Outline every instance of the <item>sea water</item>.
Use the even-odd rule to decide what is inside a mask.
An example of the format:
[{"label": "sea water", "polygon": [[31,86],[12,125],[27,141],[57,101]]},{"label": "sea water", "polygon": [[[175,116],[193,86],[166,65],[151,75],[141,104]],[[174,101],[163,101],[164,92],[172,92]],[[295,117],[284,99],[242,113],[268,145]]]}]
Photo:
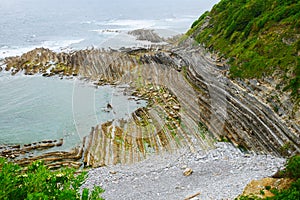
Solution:
[{"label": "sea water", "polygon": [[[53,77],[47,78],[39,76],[28,76],[20,75],[12,76],[7,73],[0,73],[0,144],[24,144],[46,140],[51,140],[63,138],[66,144],[65,147],[69,148],[79,143],[83,137],[89,134],[92,127],[107,121],[122,119],[128,119],[132,112],[140,107],[146,106],[146,101],[137,99],[134,97],[126,95],[125,90],[128,86],[121,86],[117,87],[109,86],[96,87],[89,83],[76,79],[62,80],[57,77]],[[107,108],[108,104],[112,105],[112,109]]]},{"label": "sea water", "polygon": [[[180,33],[184,33],[197,18],[205,11],[210,9],[218,0],[205,1],[193,0],[143,0],[45,0],[41,1],[35,0],[0,0],[0,60],[8,56],[15,56],[38,47],[44,47],[56,51],[65,51],[95,47],[101,48],[116,45],[117,47],[135,45],[141,45],[146,44],[141,41],[132,40],[126,32],[136,29],[154,29],[161,33],[166,33],[171,36]],[[66,148],[74,146],[86,135],[90,132],[91,127],[110,120],[126,118],[136,109],[146,105],[145,101],[131,100],[131,97],[123,94],[125,88],[117,88],[109,86],[96,88],[89,84],[76,79],[68,80],[61,80],[57,77],[46,78],[39,76],[26,76],[21,73],[12,76],[2,71],[0,75],[0,144],[24,144],[44,140],[65,138]],[[106,107],[108,103],[112,104],[113,110],[107,112]]]},{"label": "sea water", "polygon": [[[120,34],[124,41],[124,36],[130,30],[145,28],[152,29],[167,30],[171,35],[186,32],[193,22],[205,11],[209,9],[220,0],[184,0],[108,0],[23,0],[0,0],[0,58],[12,55],[23,53],[37,47],[41,46],[55,50],[80,49],[90,47],[97,47],[108,46],[111,40]],[[121,38],[117,42],[122,42]]]}]

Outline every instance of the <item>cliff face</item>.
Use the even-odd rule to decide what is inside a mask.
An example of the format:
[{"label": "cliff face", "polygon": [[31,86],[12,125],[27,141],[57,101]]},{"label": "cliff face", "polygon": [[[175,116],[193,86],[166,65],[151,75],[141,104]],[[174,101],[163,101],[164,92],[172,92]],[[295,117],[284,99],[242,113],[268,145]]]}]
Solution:
[{"label": "cliff face", "polygon": [[[242,79],[247,88],[254,89],[251,93],[255,93],[263,101],[271,106],[274,111],[288,123],[291,118],[299,124],[300,114],[300,35],[300,2],[296,1],[266,0],[268,1],[258,0],[245,1],[235,0],[233,1],[223,0],[216,4],[211,11],[204,14],[197,20],[193,24],[187,35],[191,37],[204,46],[212,51],[216,52],[222,58],[227,60],[230,65],[229,76],[234,79],[238,80]],[[260,85],[264,85],[265,87],[262,91]]]},{"label": "cliff face", "polygon": [[[268,1],[257,0],[245,1],[235,0],[233,1],[223,0],[214,6],[212,10],[203,14],[199,19],[194,22],[191,28],[185,35],[194,39],[203,46],[216,54],[218,61],[226,61],[229,65],[226,76],[239,85],[246,92],[250,95],[255,97],[260,102],[267,105],[276,113],[276,117],[281,119],[287,126],[290,130],[295,131],[296,140],[299,136],[300,112],[300,68],[299,64],[300,54],[300,34],[299,30],[300,24],[299,16],[300,12],[300,5],[299,1]],[[290,143],[286,141],[283,149],[287,149]],[[254,113],[259,114],[256,110]]]},{"label": "cliff face", "polygon": [[216,140],[228,140],[237,146],[261,153],[269,153],[279,155],[286,155],[300,151],[299,125],[295,119],[285,121],[268,105],[263,102],[256,94],[257,90],[266,90],[268,86],[256,84],[251,86],[242,81],[232,80],[226,76],[229,67],[219,57],[206,51],[203,47],[195,44],[194,40],[187,40],[179,45],[173,46],[162,46],[151,49],[125,49],[121,51],[107,50],[83,50],[70,53],[55,53],[45,49],[36,49],[19,57],[5,58],[6,70],[10,70],[14,73],[24,70],[26,74],[40,73],[45,76],[57,75],[62,77],[67,76],[77,76],[81,78],[88,79],[98,85],[107,84],[127,84],[131,86],[133,95],[148,100],[148,106],[134,112],[129,119],[109,122],[95,126],[88,137],[83,139],[83,161],[85,165],[94,167],[119,163],[130,163],[138,161],[154,153],[171,152],[182,147],[187,147],[192,151],[199,149],[212,149]]}]

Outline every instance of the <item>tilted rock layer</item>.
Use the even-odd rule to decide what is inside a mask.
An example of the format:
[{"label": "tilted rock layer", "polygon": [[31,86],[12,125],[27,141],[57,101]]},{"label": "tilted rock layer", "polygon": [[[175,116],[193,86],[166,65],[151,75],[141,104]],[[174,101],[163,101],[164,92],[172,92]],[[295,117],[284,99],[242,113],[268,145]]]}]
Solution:
[{"label": "tilted rock layer", "polygon": [[215,140],[228,140],[242,148],[262,153],[269,153],[277,155],[287,155],[300,152],[299,121],[295,118],[291,118],[288,122],[281,119],[270,106],[264,103],[239,82],[227,78],[227,66],[218,59],[201,47],[188,40],[177,46],[163,46],[147,49],[126,49],[122,51],[93,49],[76,51],[69,53],[55,53],[47,49],[39,48],[18,57],[10,57],[5,59],[5,70],[10,70],[12,74],[22,71],[29,75],[39,73],[45,76],[57,75],[61,77],[70,76],[78,76],[93,82],[97,85],[110,84],[125,84],[130,85],[132,94],[148,101],[148,106],[135,111],[129,119],[107,122],[103,124],[95,125],[90,134],[83,142],[83,161],[85,165],[94,167],[120,163],[131,163],[144,159],[148,155],[163,152],[171,152],[183,146],[188,146],[192,152],[198,148],[205,149],[213,148]]}]

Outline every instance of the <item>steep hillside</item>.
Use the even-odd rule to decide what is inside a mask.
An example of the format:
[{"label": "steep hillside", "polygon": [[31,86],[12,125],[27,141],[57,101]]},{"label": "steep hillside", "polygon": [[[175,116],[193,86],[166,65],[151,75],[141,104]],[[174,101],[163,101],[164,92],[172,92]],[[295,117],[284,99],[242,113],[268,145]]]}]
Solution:
[{"label": "steep hillside", "polygon": [[234,78],[251,78],[274,77],[280,81],[276,83],[276,90],[281,91],[290,92],[295,103],[299,105],[300,95],[300,1],[296,0],[221,0],[210,12],[206,12],[197,20],[193,24],[187,35],[192,37],[209,49],[219,53],[229,61],[230,66],[230,76]]}]

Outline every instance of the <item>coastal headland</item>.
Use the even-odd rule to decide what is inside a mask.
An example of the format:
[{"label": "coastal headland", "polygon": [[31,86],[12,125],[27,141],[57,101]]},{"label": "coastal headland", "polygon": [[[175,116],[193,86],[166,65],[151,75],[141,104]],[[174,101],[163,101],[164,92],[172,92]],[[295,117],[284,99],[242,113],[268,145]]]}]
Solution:
[{"label": "coastal headland", "polygon": [[[281,155],[290,155],[299,152],[299,125],[296,117],[280,115],[273,110],[266,100],[268,92],[277,92],[271,87],[272,83],[260,81],[254,84],[252,80],[232,80],[227,76],[228,67],[224,58],[209,52],[191,39],[187,39],[183,41],[171,44],[158,44],[145,48],[122,48],[118,50],[108,49],[92,49],[80,50],[67,53],[63,52],[58,53],[44,48],[37,48],[20,56],[5,58],[2,68],[12,74],[21,73],[28,75],[39,74],[46,77],[57,76],[61,78],[76,77],[89,81],[99,86],[108,84],[115,85],[126,84],[130,85],[132,95],[148,101],[148,105],[133,112],[130,118],[125,120],[112,121],[95,125],[89,135],[82,140],[82,144],[72,152],[65,152],[58,155],[59,159],[45,159],[47,164],[58,167],[59,164],[75,166],[96,167],[119,163],[126,164],[134,163],[142,160],[149,156],[166,152],[173,152],[183,147],[188,147],[190,151],[194,152],[198,149],[206,150],[213,149],[216,141],[228,141],[238,148],[264,154]],[[16,162],[24,163],[24,156],[18,156],[13,147],[1,147],[1,156],[13,158]],[[154,38],[152,30],[139,30],[134,33],[139,34],[144,38],[149,35]],[[283,113],[289,113],[290,107],[282,107]],[[44,154],[49,157],[57,156],[56,152]],[[42,158],[31,156],[30,161]],[[48,148],[52,147],[54,143],[49,143]]]}]

